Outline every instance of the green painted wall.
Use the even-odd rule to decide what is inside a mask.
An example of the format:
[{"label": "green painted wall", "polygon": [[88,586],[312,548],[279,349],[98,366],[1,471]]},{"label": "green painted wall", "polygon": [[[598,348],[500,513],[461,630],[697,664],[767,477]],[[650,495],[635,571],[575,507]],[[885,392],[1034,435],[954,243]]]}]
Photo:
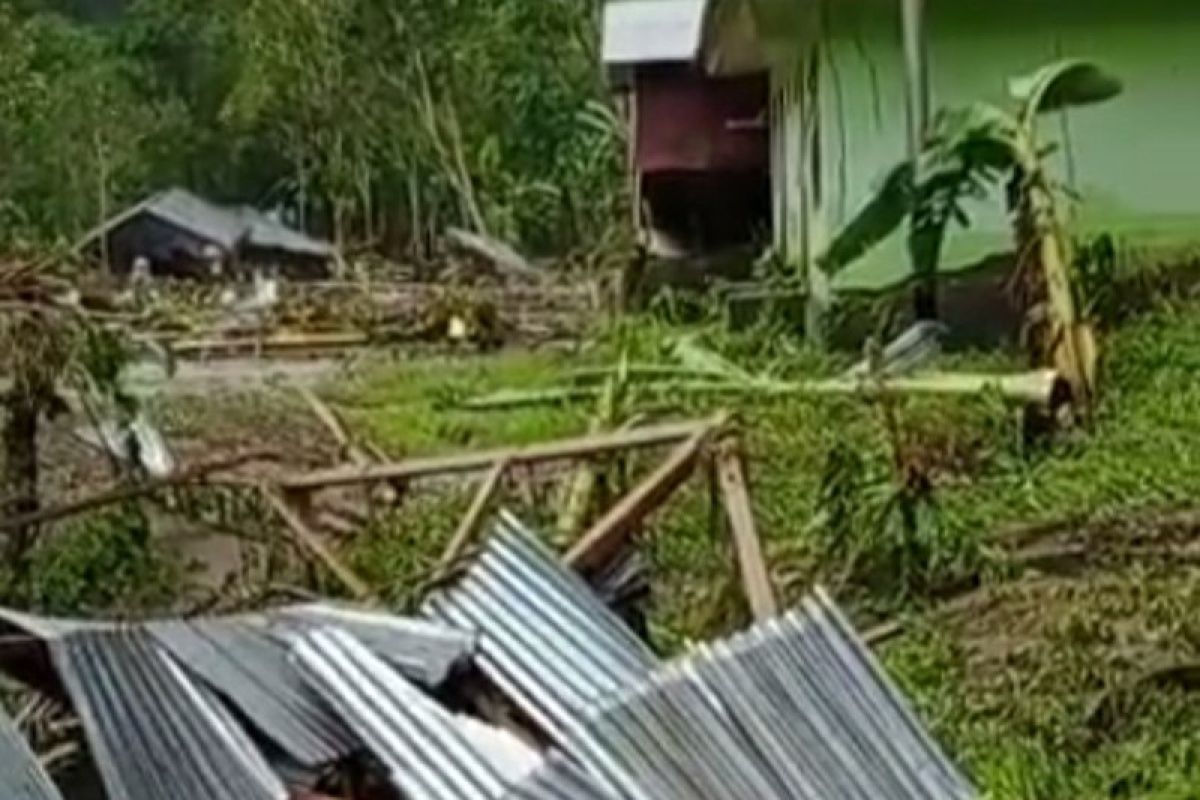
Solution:
[{"label": "green painted wall", "polygon": [[[1113,232],[1136,246],[1200,244],[1200,1],[1186,0],[928,0],[933,89],[936,105],[957,105],[984,98],[1004,102],[1007,79],[1060,57],[1075,56],[1096,60],[1126,80],[1126,94],[1106,104],[1044,119],[1044,135],[1067,145],[1055,161],[1057,171],[1084,197],[1077,229]],[[903,69],[897,0],[828,0],[825,7],[826,49],[822,65],[822,122],[826,220],[831,229],[848,217],[883,174],[905,151]],[[955,232],[948,251],[948,266],[964,266],[1004,247],[1009,238],[999,201],[979,205],[972,230]],[[842,285],[877,285],[903,277],[909,269],[901,240],[884,246],[845,273]]]}]

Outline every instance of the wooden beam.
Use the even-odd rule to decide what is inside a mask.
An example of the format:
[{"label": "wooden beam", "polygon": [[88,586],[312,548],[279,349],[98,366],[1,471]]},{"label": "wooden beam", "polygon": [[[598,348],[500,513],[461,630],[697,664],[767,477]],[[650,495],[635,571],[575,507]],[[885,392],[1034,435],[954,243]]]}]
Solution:
[{"label": "wooden beam", "polygon": [[359,577],[334,554],[325,544],[321,536],[310,528],[303,515],[291,506],[280,492],[264,485],[261,490],[264,497],[293,535],[294,540],[300,548],[321,563],[351,591],[355,598],[361,601],[375,601],[375,596],[368,584]]},{"label": "wooden beam", "polygon": [[675,443],[711,428],[714,422],[710,420],[673,423],[537,444],[520,448],[503,448],[446,456],[413,459],[387,464],[332,468],[286,478],[279,483],[283,490],[316,490],[368,483],[402,480],[408,481],[432,477],[485,471],[500,461],[507,461],[511,466],[528,465],[592,457],[623,450],[654,447]]},{"label": "wooden beam", "polygon": [[717,458],[717,471],[745,592],[756,621],[762,621],[778,616],[779,608],[754,520],[742,456],[736,443],[731,441],[724,444]]},{"label": "wooden beam", "polygon": [[497,462],[482,482],[470,506],[445,550],[434,573],[433,582],[439,582],[447,575],[461,557],[477,533],[484,517],[491,505],[493,499],[499,488],[508,468],[508,462],[502,460]]},{"label": "wooden beam", "polygon": [[658,510],[669,496],[692,475],[702,449],[716,428],[709,426],[695,432],[681,444],[648,476],[630,491],[585,533],[566,555],[566,562],[572,567],[581,571],[602,567],[627,544],[631,535],[636,531],[649,515]]}]

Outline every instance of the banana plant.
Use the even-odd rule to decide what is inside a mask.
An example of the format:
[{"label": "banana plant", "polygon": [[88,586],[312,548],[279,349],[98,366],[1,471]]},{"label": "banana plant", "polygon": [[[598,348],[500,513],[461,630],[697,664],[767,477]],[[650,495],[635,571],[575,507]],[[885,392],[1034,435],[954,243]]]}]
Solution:
[{"label": "banana plant", "polygon": [[1076,403],[1085,409],[1094,395],[1097,350],[1091,326],[1079,321],[1069,275],[1069,241],[1064,228],[1064,193],[1047,166],[1047,157],[1055,148],[1040,136],[1038,121],[1043,114],[1109,100],[1124,90],[1121,81],[1090,61],[1071,59],[1052,63],[1025,77],[1010,81],[1011,108],[984,103],[940,111],[935,120],[918,164],[908,160],[895,166],[869,201],[834,237],[819,261],[829,276],[850,265],[909,221],[908,249],[914,272],[925,277],[939,271],[945,236],[951,223],[969,224],[963,201],[988,196],[991,189],[1001,185],[1012,227],[1017,264],[1013,282],[1026,313],[1025,340],[1035,367],[1054,367],[1070,383]]}]

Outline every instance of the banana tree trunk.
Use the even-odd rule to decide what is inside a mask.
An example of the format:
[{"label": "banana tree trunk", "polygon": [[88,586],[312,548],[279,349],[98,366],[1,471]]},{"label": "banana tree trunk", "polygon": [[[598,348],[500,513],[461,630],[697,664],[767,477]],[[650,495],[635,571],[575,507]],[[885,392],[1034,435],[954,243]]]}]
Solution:
[{"label": "banana tree trunk", "polygon": [[1046,296],[1045,300],[1051,323],[1046,329],[1052,338],[1049,351],[1053,360],[1052,366],[1070,383],[1076,405],[1085,407],[1090,404],[1095,392],[1095,373],[1097,356],[1094,334],[1090,326],[1078,320],[1069,277],[1067,251],[1060,232],[1053,230],[1042,234],[1039,244]]}]

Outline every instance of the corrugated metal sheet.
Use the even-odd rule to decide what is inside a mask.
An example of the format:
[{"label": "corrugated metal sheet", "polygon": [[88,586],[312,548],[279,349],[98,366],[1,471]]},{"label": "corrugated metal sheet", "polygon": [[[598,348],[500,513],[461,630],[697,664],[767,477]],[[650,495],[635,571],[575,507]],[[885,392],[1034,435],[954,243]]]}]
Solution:
[{"label": "corrugated metal sheet", "polygon": [[529,773],[540,761],[538,754],[507,733],[494,729],[482,734],[481,723],[465,723],[411,685],[352,636],[336,629],[317,629],[297,639],[293,654],[304,675],[389,770],[391,781],[409,800],[491,800],[502,797],[508,785]]},{"label": "corrugated metal sheet", "polygon": [[729,641],[702,648],[596,707],[567,749],[630,800],[692,800],[698,797],[731,800],[826,800],[833,798],[872,800],[965,800],[977,794],[932,741],[872,656],[827,597],[819,594],[796,613],[753,629]]},{"label": "corrugated metal sheet", "polygon": [[359,748],[359,743],[338,717],[327,708],[289,663],[286,646],[263,627],[236,620],[204,620],[192,622],[181,621],[151,624],[148,628],[155,638],[184,668],[233,705],[259,730],[302,766],[315,767],[345,757]]},{"label": "corrugated metal sheet", "polygon": [[555,750],[548,754],[540,767],[515,786],[504,796],[504,800],[616,800],[617,796],[601,788],[592,777],[560,751]]},{"label": "corrugated metal sheet", "polygon": [[329,604],[311,604],[284,608],[271,612],[271,619],[304,627],[331,626],[346,630],[407,677],[426,687],[435,688],[445,682],[454,670],[469,659],[475,647],[475,638],[471,634],[433,622]]},{"label": "corrugated metal sheet", "polygon": [[169,223],[217,244],[231,253],[246,235],[247,227],[237,214],[211,203],[183,189],[173,188],[164,191],[149,199],[142,209]]},{"label": "corrugated metal sheet", "polygon": [[295,656],[303,671],[389,770],[393,783],[409,800],[614,800],[613,796],[600,789],[589,775],[556,750],[544,757],[508,732],[466,716],[451,714],[403,679],[353,637],[335,629],[316,630],[296,641]]},{"label": "corrugated metal sheet", "polygon": [[477,666],[550,735],[558,739],[596,699],[640,681],[658,662],[654,655],[598,598],[589,587],[513,517],[504,513],[484,549],[458,586],[430,597],[425,608],[425,615],[479,636]]},{"label": "corrugated metal sheet", "polygon": [[286,790],[253,743],[216,698],[189,677],[143,629],[118,629],[106,632],[75,632],[49,642],[52,659],[82,724],[110,800],[285,800]]},{"label": "corrugated metal sheet", "polygon": [[326,258],[332,258],[336,251],[332,244],[314,239],[279,222],[254,208],[243,206],[237,209],[237,213],[245,227],[245,237],[250,244],[259,248]]},{"label": "corrugated metal sheet", "polygon": [[645,63],[691,62],[700,55],[709,0],[609,0],[604,9],[602,57],[606,66],[617,67]]},{"label": "corrugated metal sheet", "polygon": [[34,754],[8,717],[0,712],[0,797],[4,800],[62,800],[61,795],[51,781]]}]

